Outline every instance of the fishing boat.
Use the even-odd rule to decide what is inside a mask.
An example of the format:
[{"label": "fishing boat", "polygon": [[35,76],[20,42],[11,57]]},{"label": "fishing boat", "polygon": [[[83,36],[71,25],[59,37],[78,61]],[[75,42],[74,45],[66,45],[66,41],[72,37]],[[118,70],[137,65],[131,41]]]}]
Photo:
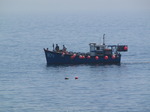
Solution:
[{"label": "fishing boat", "polygon": [[49,50],[48,48],[44,48],[45,55],[46,59],[48,65],[52,65],[67,64],[120,64],[121,60],[121,56],[120,52],[124,52],[128,51],[128,46],[126,45],[105,45],[105,38],[103,34],[103,42],[102,44],[90,43],[89,45],[90,49],[89,52],[85,53],[77,52],[70,52],[65,49],[61,50],[59,50],[59,48],[54,49],[54,44],[53,46],[53,50]]}]

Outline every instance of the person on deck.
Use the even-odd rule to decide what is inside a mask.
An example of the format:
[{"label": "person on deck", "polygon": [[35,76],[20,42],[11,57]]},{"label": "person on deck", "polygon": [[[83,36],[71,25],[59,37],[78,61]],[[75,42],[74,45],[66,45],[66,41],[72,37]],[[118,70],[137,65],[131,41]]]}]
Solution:
[{"label": "person on deck", "polygon": [[59,50],[59,47],[57,43],[55,49],[58,53]]},{"label": "person on deck", "polygon": [[63,45],[63,51],[66,52],[67,48],[66,49],[65,45]]}]

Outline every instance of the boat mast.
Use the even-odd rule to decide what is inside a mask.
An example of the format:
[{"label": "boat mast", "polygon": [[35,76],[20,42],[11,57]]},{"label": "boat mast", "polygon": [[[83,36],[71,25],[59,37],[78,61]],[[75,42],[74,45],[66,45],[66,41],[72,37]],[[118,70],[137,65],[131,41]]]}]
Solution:
[{"label": "boat mast", "polygon": [[103,34],[103,45],[105,45],[105,34]]}]

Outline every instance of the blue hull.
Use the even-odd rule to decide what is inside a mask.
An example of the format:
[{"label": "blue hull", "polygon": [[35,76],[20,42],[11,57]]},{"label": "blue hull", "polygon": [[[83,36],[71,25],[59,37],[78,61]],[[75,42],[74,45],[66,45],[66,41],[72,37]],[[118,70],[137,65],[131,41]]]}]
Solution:
[{"label": "blue hull", "polygon": [[95,58],[95,56],[90,56],[92,57],[88,58],[85,56],[85,57],[81,59],[79,56],[80,55],[78,55],[73,58],[70,57],[73,55],[69,54],[64,54],[64,55],[61,53],[51,51],[44,49],[47,63],[48,65],[59,64],[120,64],[121,58],[121,54],[118,54],[115,59],[110,56],[108,56],[108,59],[105,59],[104,56],[98,56],[98,59]]}]

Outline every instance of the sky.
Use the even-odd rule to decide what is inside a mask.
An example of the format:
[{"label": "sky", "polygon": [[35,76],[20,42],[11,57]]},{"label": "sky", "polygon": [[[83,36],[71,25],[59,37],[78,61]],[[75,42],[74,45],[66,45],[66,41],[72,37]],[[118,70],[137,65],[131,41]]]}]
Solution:
[{"label": "sky", "polygon": [[62,13],[67,12],[71,13],[76,12],[120,12],[134,12],[143,11],[150,12],[150,0],[0,0],[0,13],[39,13]]}]

